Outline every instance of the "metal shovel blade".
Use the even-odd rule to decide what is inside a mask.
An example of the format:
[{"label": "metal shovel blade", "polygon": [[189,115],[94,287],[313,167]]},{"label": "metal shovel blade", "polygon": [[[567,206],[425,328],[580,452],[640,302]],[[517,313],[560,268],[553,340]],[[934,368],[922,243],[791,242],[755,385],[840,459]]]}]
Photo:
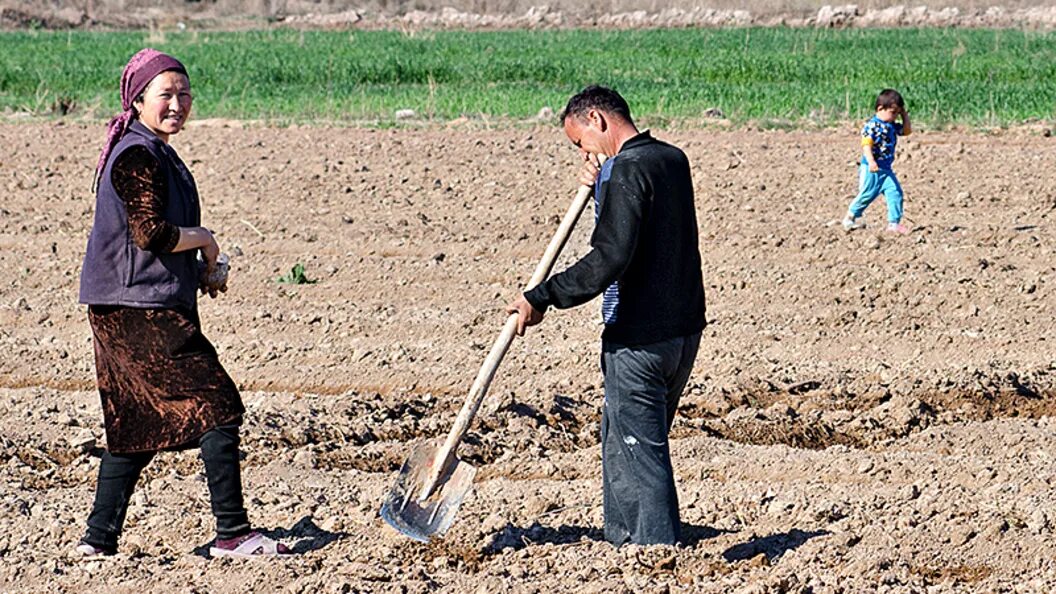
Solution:
[{"label": "metal shovel blade", "polygon": [[473,466],[454,458],[440,478],[433,493],[425,500],[419,501],[419,496],[424,488],[439,448],[428,444],[419,444],[412,452],[402,467],[391,490],[382,505],[381,516],[391,526],[406,536],[422,542],[428,542],[431,537],[443,535],[453,522],[461,502],[470,489],[476,470]]}]

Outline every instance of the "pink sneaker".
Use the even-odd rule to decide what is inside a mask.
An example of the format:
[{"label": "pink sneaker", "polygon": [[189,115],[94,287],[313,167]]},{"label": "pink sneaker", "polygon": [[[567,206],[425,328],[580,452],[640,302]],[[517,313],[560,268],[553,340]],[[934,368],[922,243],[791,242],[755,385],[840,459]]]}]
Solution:
[{"label": "pink sneaker", "polygon": [[292,550],[283,544],[265,536],[259,532],[253,531],[240,537],[226,540],[217,539],[214,546],[210,548],[210,555],[215,558],[220,557],[251,558],[261,558],[286,556],[292,554]]},{"label": "pink sneaker", "polygon": [[910,233],[910,229],[900,223],[889,223],[887,230],[888,232],[900,234],[906,234]]}]

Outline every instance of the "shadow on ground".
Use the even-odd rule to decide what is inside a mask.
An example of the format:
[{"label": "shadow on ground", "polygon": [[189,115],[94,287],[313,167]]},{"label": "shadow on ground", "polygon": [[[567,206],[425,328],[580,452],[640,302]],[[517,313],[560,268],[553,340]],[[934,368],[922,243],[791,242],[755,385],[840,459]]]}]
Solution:
[{"label": "shadow on ground", "polygon": [[721,530],[706,526],[682,523],[682,538],[680,544],[686,547],[691,548],[702,542],[715,538],[723,534],[731,533],[733,531],[725,530]]},{"label": "shadow on ground", "polygon": [[[291,548],[294,554],[302,554],[321,549],[336,541],[349,536],[343,532],[333,532],[325,530],[316,525],[311,516],[305,516],[288,529],[282,528],[268,529],[258,528],[259,532],[272,539],[282,542]],[[200,556],[209,557],[209,548],[214,544],[211,542],[195,548],[194,553]]]},{"label": "shadow on ground", "polygon": [[736,545],[723,552],[722,557],[729,562],[751,559],[761,554],[765,554],[768,560],[772,562],[788,551],[796,548],[813,538],[830,534],[826,530],[806,532],[796,529],[787,532],[754,538],[748,542]]},{"label": "shadow on ground", "polygon": [[[485,555],[492,555],[509,548],[519,550],[532,545],[550,544],[559,545],[568,545],[585,541],[604,541],[604,534],[600,528],[579,526],[561,525],[556,527],[544,526],[536,522],[526,528],[509,524],[494,535],[491,542],[485,549]],[[680,544],[686,547],[694,547],[700,542],[714,538],[726,532],[709,527],[683,523],[682,528],[682,540]]]}]

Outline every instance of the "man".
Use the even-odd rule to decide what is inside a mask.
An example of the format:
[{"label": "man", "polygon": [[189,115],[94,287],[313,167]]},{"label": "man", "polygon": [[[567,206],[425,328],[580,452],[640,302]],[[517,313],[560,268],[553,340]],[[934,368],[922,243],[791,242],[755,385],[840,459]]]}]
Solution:
[{"label": "man", "polygon": [[[596,226],[591,239],[592,250],[578,262],[508,304],[507,312],[519,314],[518,332],[541,321],[548,306],[564,309],[585,303],[603,292],[602,368],[606,393],[601,424],[604,525],[605,539],[617,546],[630,542],[641,544],[674,544],[681,538],[678,504],[667,438],[681,394],[688,380],[705,323],[705,303],[692,184],[688,159],[680,149],[655,139],[647,132],[638,132],[626,101],[614,90],[592,85],[570,99],[561,117],[566,134],[585,159],[579,181],[595,187]],[[596,154],[614,155],[598,169]]]}]

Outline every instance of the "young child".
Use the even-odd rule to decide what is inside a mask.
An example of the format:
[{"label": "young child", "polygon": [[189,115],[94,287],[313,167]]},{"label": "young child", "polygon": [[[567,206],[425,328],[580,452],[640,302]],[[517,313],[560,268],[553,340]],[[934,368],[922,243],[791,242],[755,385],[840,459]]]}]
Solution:
[{"label": "young child", "polygon": [[[885,89],[877,97],[875,107],[876,113],[864,126],[861,134],[862,156],[859,168],[859,193],[851,203],[842,224],[847,231],[864,228],[865,224],[860,219],[868,205],[880,194],[884,194],[887,205],[888,224],[887,231],[904,235],[910,231],[901,223],[903,208],[903,191],[892,168],[898,136],[908,136],[911,132],[911,124],[902,96],[894,89]],[[894,121],[901,118],[901,123]]]}]

